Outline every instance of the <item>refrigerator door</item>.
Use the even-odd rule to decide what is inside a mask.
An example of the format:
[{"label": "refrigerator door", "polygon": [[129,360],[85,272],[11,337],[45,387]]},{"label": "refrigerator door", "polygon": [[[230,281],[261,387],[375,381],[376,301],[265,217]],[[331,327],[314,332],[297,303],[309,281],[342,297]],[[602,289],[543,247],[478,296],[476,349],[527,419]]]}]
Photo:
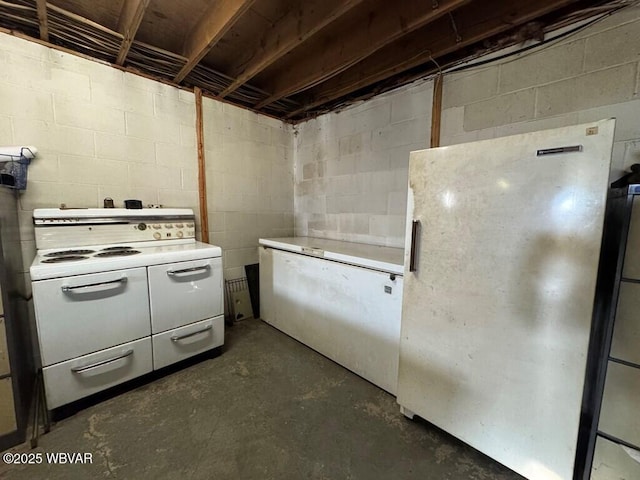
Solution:
[{"label": "refrigerator door", "polygon": [[606,197],[615,119],[595,123],[415,152],[410,159],[407,233],[398,393],[398,401],[408,416],[415,413],[527,478],[551,480],[572,478]]}]

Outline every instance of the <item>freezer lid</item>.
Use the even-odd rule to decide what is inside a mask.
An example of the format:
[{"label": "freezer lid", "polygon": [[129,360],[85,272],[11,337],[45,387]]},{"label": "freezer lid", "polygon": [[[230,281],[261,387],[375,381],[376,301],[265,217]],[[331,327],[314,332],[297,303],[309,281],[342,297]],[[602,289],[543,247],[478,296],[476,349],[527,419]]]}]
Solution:
[{"label": "freezer lid", "polygon": [[259,244],[266,247],[314,256],[399,275],[403,275],[404,267],[404,250],[400,248],[387,247],[374,245],[334,240],[309,237],[285,237],[277,238],[259,239]]}]

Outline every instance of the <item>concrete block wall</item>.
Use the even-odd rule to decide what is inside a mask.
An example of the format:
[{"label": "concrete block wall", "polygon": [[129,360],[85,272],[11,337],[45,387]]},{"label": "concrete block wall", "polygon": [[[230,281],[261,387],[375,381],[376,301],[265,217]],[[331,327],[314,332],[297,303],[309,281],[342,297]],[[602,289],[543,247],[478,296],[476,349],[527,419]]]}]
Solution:
[{"label": "concrete block wall", "polygon": [[[195,101],[193,93],[121,71],[104,64],[64,53],[8,35],[0,35],[0,145],[36,145],[40,153],[30,166],[28,187],[20,196],[20,217],[24,264],[23,269],[26,273],[35,254],[32,214],[34,208],[58,206],[100,207],[104,197],[112,197],[118,207],[127,198],[137,198],[148,204],[199,209],[195,114]],[[226,277],[244,276],[242,265],[257,262],[257,237],[293,235],[293,157],[291,128],[279,121],[205,98],[204,104],[210,231],[210,241],[224,247]]]},{"label": "concrete block wall", "polygon": [[293,147],[291,126],[280,121],[227,104],[204,98],[203,111],[210,242],[222,247],[224,254],[224,271],[226,280],[245,276],[244,265],[258,263],[258,238],[292,236],[294,232],[293,224]]},{"label": "concrete block wall", "polygon": [[24,267],[26,273],[35,253],[35,243],[31,216],[34,208],[58,206],[62,203],[74,207],[100,207],[104,197],[112,197],[117,206],[123,206],[123,200],[131,198],[142,199],[143,203],[198,208],[194,122],[195,110],[193,95],[163,84],[129,74],[102,64],[70,55],[4,34],[0,38],[0,56],[3,66],[0,75],[0,145],[35,145],[40,152],[28,169],[28,188],[20,194],[20,217]]},{"label": "concrete block wall", "polygon": [[588,122],[611,117],[617,118],[613,165],[611,177],[616,179],[629,164],[640,162],[640,19],[640,6],[625,9],[551,46],[536,49],[485,67],[446,75],[443,88],[442,145],[452,144]]},{"label": "concrete block wall", "polygon": [[337,113],[330,113],[294,127],[295,161],[295,234],[397,247],[404,247],[404,227],[405,223],[409,151],[425,148],[429,146],[433,82],[421,82],[381,96]]}]

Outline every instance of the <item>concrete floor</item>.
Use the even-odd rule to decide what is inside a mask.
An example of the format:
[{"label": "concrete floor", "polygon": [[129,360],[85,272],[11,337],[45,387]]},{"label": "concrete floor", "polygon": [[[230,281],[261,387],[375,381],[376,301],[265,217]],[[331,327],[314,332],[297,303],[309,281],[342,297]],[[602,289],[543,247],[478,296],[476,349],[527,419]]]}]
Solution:
[{"label": "concrete floor", "polygon": [[445,479],[501,480],[522,478],[509,470],[422,421],[410,422],[400,414],[395,398],[262,322],[247,319],[228,329],[224,352],[219,357],[205,360],[87,408],[55,424],[50,433],[41,438],[37,452],[91,452],[94,463],[83,465],[24,465],[8,467],[0,462],[0,477],[7,480],[114,478],[131,479],[318,479]]}]

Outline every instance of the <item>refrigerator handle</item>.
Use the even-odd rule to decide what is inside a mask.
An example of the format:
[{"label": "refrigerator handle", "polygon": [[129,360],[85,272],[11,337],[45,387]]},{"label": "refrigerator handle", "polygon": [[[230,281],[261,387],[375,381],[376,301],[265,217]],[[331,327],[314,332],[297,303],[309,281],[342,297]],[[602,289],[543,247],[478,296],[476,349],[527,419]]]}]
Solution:
[{"label": "refrigerator handle", "polygon": [[417,258],[418,238],[420,234],[420,220],[413,220],[412,223],[411,244],[410,248],[409,271],[413,272],[417,271]]}]

